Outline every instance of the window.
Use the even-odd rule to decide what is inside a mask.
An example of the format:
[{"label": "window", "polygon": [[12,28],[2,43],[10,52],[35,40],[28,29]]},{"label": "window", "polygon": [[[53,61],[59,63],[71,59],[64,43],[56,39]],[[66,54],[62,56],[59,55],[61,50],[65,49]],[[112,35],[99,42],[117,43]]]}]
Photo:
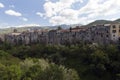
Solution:
[{"label": "window", "polygon": [[115,37],[115,35],[112,36]]},{"label": "window", "polygon": [[106,35],[106,37],[109,37],[109,35]]},{"label": "window", "polygon": [[98,35],[98,32],[95,33]]},{"label": "window", "polygon": [[92,41],[94,41],[94,38],[92,38]]},{"label": "window", "polygon": [[116,33],[116,30],[111,31],[114,33]]},{"label": "window", "polygon": [[120,42],[120,38],[119,36],[119,40]]},{"label": "window", "polygon": [[103,37],[103,34],[101,34],[101,37]]},{"label": "window", "polygon": [[108,33],[109,33],[108,29],[107,32]]},{"label": "window", "polygon": [[113,28],[116,28],[115,24],[114,26],[113,24]]}]

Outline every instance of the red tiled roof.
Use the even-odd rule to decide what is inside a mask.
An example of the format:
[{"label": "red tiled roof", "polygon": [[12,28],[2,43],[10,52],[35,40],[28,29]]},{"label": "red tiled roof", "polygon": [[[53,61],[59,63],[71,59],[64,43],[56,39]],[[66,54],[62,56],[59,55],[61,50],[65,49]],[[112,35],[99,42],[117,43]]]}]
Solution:
[{"label": "red tiled roof", "polygon": [[69,32],[71,30],[65,29],[61,30],[58,31],[62,32]]}]

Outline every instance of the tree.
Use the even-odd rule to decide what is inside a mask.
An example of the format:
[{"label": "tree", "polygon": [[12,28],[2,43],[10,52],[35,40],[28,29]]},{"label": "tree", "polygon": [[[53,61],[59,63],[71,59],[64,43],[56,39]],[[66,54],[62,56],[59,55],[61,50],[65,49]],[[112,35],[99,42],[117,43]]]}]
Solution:
[{"label": "tree", "polygon": [[8,53],[2,50],[0,50],[0,57],[5,57],[9,54]]},{"label": "tree", "polygon": [[60,26],[59,25],[57,30],[62,30],[62,27]]},{"label": "tree", "polygon": [[8,80],[20,80],[22,73],[22,72],[19,65],[12,65],[8,67],[7,66],[7,70]]},{"label": "tree", "polygon": [[[23,69],[24,73],[22,77],[22,80],[28,80],[26,79],[33,80],[79,80],[79,77],[76,71],[71,69],[68,69],[62,66],[58,66],[58,65],[52,63],[48,63],[48,62],[42,59],[28,59],[26,60],[22,63],[21,68]],[[25,68],[24,68],[22,67],[27,67]],[[27,65],[30,64],[29,66]],[[27,68],[28,68],[29,69],[25,69]]]},{"label": "tree", "polygon": [[21,66],[16,65],[4,66],[6,65],[0,64],[0,80],[20,80],[22,73],[20,67]]}]

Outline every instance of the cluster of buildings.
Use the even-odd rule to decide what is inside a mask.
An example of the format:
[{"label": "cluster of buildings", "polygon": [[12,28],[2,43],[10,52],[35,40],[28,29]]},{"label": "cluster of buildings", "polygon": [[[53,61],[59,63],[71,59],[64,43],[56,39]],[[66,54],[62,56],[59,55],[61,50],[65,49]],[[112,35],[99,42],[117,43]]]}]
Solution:
[{"label": "cluster of buildings", "polygon": [[120,39],[120,24],[118,23],[113,23],[109,24],[103,24],[91,26],[78,26],[74,28],[64,29],[48,30],[36,30],[32,31],[28,30],[20,33],[21,32],[17,32],[17,30],[13,30],[15,31],[13,33],[5,34],[4,39],[4,41],[8,42],[8,43],[17,45],[26,44],[26,45],[30,44],[34,44],[38,43],[43,44],[62,45],[72,44],[87,43],[92,43],[105,44],[118,43]]}]

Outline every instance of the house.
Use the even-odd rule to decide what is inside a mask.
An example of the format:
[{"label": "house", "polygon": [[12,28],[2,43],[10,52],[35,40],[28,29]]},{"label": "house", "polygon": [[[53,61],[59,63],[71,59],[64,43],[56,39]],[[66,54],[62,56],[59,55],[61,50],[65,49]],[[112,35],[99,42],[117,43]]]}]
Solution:
[{"label": "house", "polygon": [[34,44],[38,43],[43,44],[59,45],[76,44],[78,44],[82,42],[83,43],[93,43],[104,44],[102,45],[106,44],[117,43],[120,39],[120,23],[112,23],[108,24],[102,24],[90,26],[80,26],[80,27],[78,26],[74,28],[67,29],[53,30],[37,30],[29,31],[25,31],[21,33],[20,33],[15,30],[14,31],[13,33],[6,34],[5,37],[5,41],[10,43],[13,44],[26,44],[26,45],[30,44]]}]

